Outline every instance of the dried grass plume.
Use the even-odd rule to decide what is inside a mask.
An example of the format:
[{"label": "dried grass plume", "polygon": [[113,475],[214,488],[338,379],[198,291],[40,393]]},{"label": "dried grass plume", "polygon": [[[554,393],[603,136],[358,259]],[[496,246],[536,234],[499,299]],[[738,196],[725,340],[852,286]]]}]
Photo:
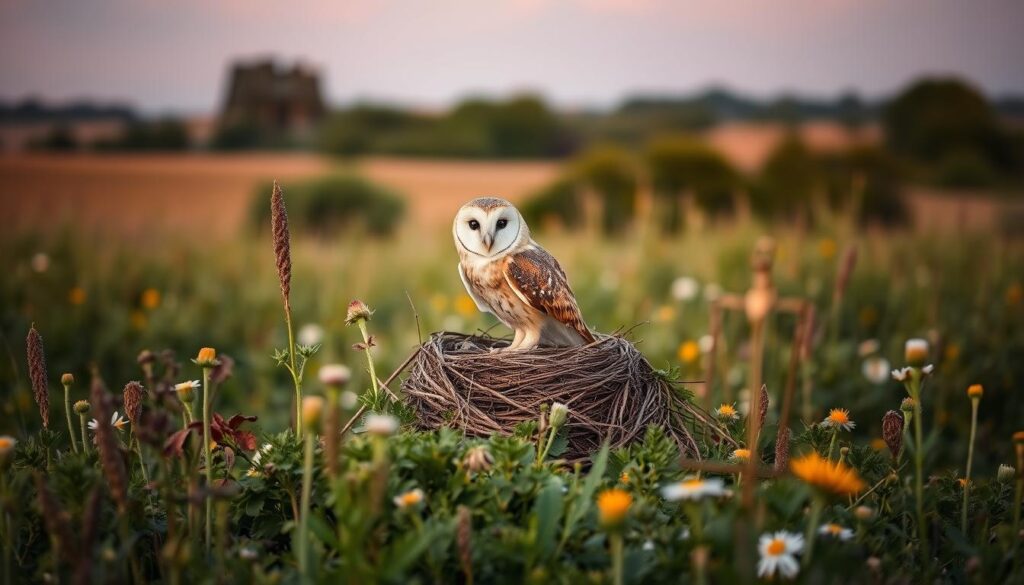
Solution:
[{"label": "dried grass plume", "polygon": [[49,416],[49,404],[45,355],[42,337],[33,325],[29,330],[26,340],[27,357],[29,374],[35,400],[38,406],[44,428],[48,428]]},{"label": "dried grass plume", "polygon": [[271,200],[271,213],[272,233],[276,263],[282,295],[287,304],[290,298],[291,263],[290,248],[290,238],[287,213],[281,188],[275,180]]}]

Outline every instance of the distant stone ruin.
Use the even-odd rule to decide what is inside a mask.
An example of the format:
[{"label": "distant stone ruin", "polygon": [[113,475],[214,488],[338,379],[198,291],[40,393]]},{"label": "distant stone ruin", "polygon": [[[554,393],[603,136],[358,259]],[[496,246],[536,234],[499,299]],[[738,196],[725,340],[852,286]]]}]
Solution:
[{"label": "distant stone ruin", "polygon": [[221,128],[243,126],[287,134],[304,134],[327,112],[321,92],[319,77],[314,70],[301,64],[290,67],[281,67],[270,59],[255,62],[236,63],[232,66],[226,99],[219,120]]}]

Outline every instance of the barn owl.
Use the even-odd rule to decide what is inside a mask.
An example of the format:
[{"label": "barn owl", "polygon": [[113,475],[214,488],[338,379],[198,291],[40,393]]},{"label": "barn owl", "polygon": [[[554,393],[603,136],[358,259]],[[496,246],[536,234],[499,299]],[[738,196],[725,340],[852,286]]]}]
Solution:
[{"label": "barn owl", "polygon": [[458,269],[462,282],[480,311],[493,313],[499,320],[514,331],[513,341],[505,350],[528,350],[538,346],[574,346],[596,341],[584,322],[565,274],[556,259],[531,239],[529,228],[519,212],[510,202],[496,198],[477,198],[460,208],[453,223],[453,235],[460,258]]}]

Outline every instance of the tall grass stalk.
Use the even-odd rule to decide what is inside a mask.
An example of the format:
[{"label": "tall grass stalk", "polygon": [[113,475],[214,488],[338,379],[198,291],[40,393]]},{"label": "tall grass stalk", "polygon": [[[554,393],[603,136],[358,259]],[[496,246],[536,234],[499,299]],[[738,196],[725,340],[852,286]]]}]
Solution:
[{"label": "tall grass stalk", "polygon": [[212,498],[210,492],[213,486],[212,475],[213,466],[211,445],[212,439],[211,427],[210,388],[210,367],[203,367],[203,446],[206,484],[205,509],[205,529],[204,534],[207,555],[212,551]]},{"label": "tall grass stalk", "polygon": [[304,583],[310,582],[309,567],[308,534],[308,524],[310,508],[313,468],[314,433],[308,431],[304,438],[303,479],[301,497],[299,521],[297,551],[300,577]]},{"label": "tall grass stalk", "polygon": [[297,366],[296,347],[294,336],[290,300],[290,285],[292,266],[290,250],[290,237],[287,214],[282,191],[279,185],[275,180],[271,198],[271,215],[272,233],[276,264],[282,297],[286,325],[288,337],[287,366],[292,377],[295,390],[295,425],[296,435],[301,438],[302,434],[302,422],[301,411],[302,405],[301,372]]},{"label": "tall grass stalk", "polygon": [[971,408],[972,410],[968,449],[968,455],[965,472],[965,476],[963,490],[963,497],[961,519],[961,531],[966,537],[968,526],[968,515],[969,493],[971,486],[971,475],[977,424],[978,409],[980,400],[972,397],[971,400]]},{"label": "tall grass stalk", "polygon": [[78,453],[78,447],[76,439],[76,435],[72,420],[72,409],[70,397],[70,388],[74,381],[73,375],[67,373],[62,376],[61,380],[64,390],[64,403],[66,418],[69,434],[69,438],[72,446],[73,452]]}]

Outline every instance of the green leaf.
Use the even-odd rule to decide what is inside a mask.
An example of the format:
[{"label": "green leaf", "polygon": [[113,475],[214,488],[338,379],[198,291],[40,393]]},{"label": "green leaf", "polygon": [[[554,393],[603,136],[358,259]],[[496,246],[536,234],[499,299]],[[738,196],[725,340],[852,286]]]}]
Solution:
[{"label": "green leaf", "polygon": [[603,478],[608,461],[609,447],[606,441],[598,453],[592,460],[593,464],[589,474],[583,482],[582,488],[573,501],[566,518],[562,539],[559,548],[563,547],[573,532],[577,523],[586,516],[592,504],[596,490]]},{"label": "green leaf", "polygon": [[535,503],[531,525],[535,526],[534,549],[533,558],[540,560],[548,560],[553,555],[557,528],[563,512],[563,483],[560,478],[553,476],[548,479],[547,483],[540,492]]}]

